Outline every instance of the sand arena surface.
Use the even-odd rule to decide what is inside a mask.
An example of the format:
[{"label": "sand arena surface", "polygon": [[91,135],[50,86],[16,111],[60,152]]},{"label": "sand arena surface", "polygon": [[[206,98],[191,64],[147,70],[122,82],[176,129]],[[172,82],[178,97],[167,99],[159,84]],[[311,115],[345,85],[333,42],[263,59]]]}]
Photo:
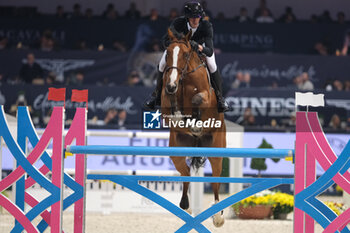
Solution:
[{"label": "sand arena surface", "polygon": [[[86,233],[169,233],[174,232],[182,226],[184,222],[171,214],[153,214],[125,213],[106,215],[88,213],[86,219]],[[203,223],[211,232],[220,233],[293,233],[293,215],[289,214],[286,220],[274,220],[270,219],[262,220],[242,220],[230,217],[230,211],[226,208],[225,213],[226,218],[224,226],[220,228],[213,227],[212,219],[208,219]],[[9,233],[14,224],[14,218],[5,211],[0,216],[0,233]],[[73,222],[74,220],[73,213],[65,213],[63,219],[63,228],[66,233],[73,233]],[[330,200],[340,202],[342,202],[341,197],[321,197],[320,200]],[[205,204],[211,203],[213,196],[205,194],[204,203]],[[324,230],[317,223],[315,233],[320,233]],[[34,221],[38,223],[40,219],[39,218]],[[44,232],[50,232],[48,229]],[[192,229],[191,233],[196,231]]]},{"label": "sand arena surface", "polygon": [[[183,225],[183,221],[176,218],[169,214],[139,214],[130,213],[126,214],[114,214],[110,215],[94,214],[88,214],[86,220],[86,233],[161,233],[174,232]],[[293,233],[293,228],[292,215],[289,215],[287,220],[251,220],[229,219],[225,219],[225,223],[223,227],[219,228],[214,227],[210,218],[203,223],[211,232],[220,233]],[[0,214],[0,233],[9,233],[13,225],[13,218],[7,214]],[[69,213],[64,215],[63,226],[65,233],[73,233],[73,214]],[[322,228],[316,223],[316,233],[322,233]],[[191,233],[198,231],[192,230]],[[48,230],[44,232],[49,232]]]}]

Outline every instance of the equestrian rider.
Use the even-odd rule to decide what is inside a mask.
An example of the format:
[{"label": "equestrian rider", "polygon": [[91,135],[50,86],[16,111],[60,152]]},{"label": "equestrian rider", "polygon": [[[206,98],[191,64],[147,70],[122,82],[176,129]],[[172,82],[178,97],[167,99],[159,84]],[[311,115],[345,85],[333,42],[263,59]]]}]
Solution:
[{"label": "equestrian rider", "polygon": [[[222,79],[216,64],[213,43],[213,31],[212,24],[208,21],[203,19],[205,14],[201,5],[199,2],[190,2],[185,5],[184,11],[186,15],[175,19],[170,26],[170,28],[173,32],[182,33],[185,35],[192,29],[192,36],[190,42],[192,49],[205,55],[211,78],[211,83],[214,88],[217,99],[218,108],[218,112],[224,112],[229,110],[229,107],[222,96]],[[156,88],[150,97],[145,101],[144,105],[145,109],[154,110],[157,105],[159,106],[161,102],[161,95],[163,79],[163,75],[166,65],[166,49],[158,65],[157,83]],[[169,45],[170,41],[167,34],[163,42],[166,47]]]}]

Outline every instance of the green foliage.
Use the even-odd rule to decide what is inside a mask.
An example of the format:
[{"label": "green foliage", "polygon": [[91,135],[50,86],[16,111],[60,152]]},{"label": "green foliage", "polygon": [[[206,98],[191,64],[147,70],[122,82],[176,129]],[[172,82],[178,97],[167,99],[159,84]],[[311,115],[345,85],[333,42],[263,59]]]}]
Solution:
[{"label": "green foliage", "polygon": [[[5,190],[1,192],[1,194],[8,198],[9,197],[6,191],[7,190]],[[2,212],[3,207],[1,205],[0,207],[0,215]]]},{"label": "green foliage", "polygon": [[250,168],[255,170],[262,171],[266,170],[267,168],[267,166],[265,162],[266,159],[264,158],[253,158],[251,161],[251,163]]},{"label": "green foliage", "polygon": [[273,196],[272,194],[272,199],[274,203],[273,208],[273,214],[276,219],[279,214],[287,214],[293,211],[294,205],[294,196],[286,193],[276,192]]},{"label": "green foliage", "polygon": [[229,158],[223,158],[222,172],[221,176],[224,177],[229,177]]},{"label": "green foliage", "polygon": [[[260,176],[261,171],[265,171],[267,169],[266,160],[265,158],[253,158],[251,161],[250,169],[258,170]],[[263,140],[259,147],[257,148],[268,148],[273,149],[272,145],[268,143],[265,139],[264,137]],[[281,159],[272,159],[275,163],[279,161]]]},{"label": "green foliage", "polygon": [[5,190],[0,193],[6,197],[8,197],[8,195],[6,191],[7,190]]}]

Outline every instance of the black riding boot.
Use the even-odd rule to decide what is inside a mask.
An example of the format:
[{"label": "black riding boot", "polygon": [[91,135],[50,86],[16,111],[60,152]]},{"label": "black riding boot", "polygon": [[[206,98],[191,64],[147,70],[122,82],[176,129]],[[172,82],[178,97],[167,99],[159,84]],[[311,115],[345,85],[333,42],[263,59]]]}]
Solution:
[{"label": "black riding boot", "polygon": [[156,88],[153,92],[146,100],[143,105],[144,108],[148,110],[155,110],[156,106],[160,106],[161,104],[161,95],[163,83],[163,72],[160,72],[158,69],[157,78]]},{"label": "black riding boot", "polygon": [[216,98],[217,98],[218,112],[225,112],[231,110],[231,109],[226,102],[222,95],[222,79],[220,74],[218,70],[217,71],[211,74],[211,83],[215,90]]}]

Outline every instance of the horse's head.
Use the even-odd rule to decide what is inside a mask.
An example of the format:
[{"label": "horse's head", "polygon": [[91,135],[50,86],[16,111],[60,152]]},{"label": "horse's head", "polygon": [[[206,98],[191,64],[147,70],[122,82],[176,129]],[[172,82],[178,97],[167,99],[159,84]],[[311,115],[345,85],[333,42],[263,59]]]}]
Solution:
[{"label": "horse's head", "polygon": [[173,33],[169,28],[168,30],[168,35],[170,40],[170,44],[167,49],[167,55],[166,59],[167,67],[164,76],[166,92],[169,94],[176,94],[178,87],[180,78],[185,74],[189,60],[190,56],[191,48],[189,40],[191,33],[190,31],[185,37],[183,34],[177,34]]}]

